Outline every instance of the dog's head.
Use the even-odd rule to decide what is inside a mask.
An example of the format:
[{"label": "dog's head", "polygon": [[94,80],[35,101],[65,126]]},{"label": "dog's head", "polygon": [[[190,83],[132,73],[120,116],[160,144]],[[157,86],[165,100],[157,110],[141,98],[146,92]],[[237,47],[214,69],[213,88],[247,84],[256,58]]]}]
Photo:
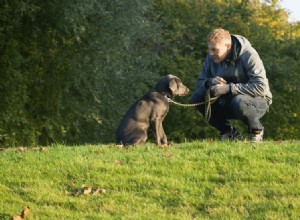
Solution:
[{"label": "dog's head", "polygon": [[170,74],[165,76],[155,85],[154,90],[161,93],[165,93],[167,94],[172,98],[176,96],[183,96],[188,94],[189,90],[182,82],[179,77]]}]

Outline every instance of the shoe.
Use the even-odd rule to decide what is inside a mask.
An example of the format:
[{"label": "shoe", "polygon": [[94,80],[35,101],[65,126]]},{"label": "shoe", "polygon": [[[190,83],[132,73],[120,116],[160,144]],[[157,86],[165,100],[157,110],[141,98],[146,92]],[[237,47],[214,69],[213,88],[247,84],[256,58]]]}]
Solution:
[{"label": "shoe", "polygon": [[249,137],[250,141],[254,143],[258,143],[263,141],[263,138],[264,130],[261,130],[260,133],[256,133],[250,132]]},{"label": "shoe", "polygon": [[243,136],[235,127],[231,127],[231,132],[226,132],[228,133],[221,134],[220,139],[222,141],[227,141],[240,140],[244,137]]}]

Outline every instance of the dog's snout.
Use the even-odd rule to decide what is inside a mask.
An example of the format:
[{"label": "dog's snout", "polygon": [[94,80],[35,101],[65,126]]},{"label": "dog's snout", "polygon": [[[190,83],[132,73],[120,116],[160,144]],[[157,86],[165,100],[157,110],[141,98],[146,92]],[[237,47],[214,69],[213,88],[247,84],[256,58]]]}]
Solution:
[{"label": "dog's snout", "polygon": [[179,96],[184,96],[188,94],[190,90],[189,89],[189,88],[182,84],[181,85],[179,89]]}]

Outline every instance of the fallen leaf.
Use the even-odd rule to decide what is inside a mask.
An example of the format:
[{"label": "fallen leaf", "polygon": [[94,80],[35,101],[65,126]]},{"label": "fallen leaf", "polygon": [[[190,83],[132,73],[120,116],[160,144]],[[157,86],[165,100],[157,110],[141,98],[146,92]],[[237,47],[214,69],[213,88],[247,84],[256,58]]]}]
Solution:
[{"label": "fallen leaf", "polygon": [[88,187],[84,187],[83,189],[83,193],[81,194],[90,194],[92,191],[92,189]]},{"label": "fallen leaf", "polygon": [[30,207],[28,206],[27,208],[23,210],[19,216],[15,216],[10,219],[14,220],[23,220],[28,216],[30,211]]},{"label": "fallen leaf", "polygon": [[100,193],[100,189],[96,188],[98,189],[93,189],[92,193],[90,194],[95,195],[96,195]]},{"label": "fallen leaf", "polygon": [[102,188],[94,187],[88,187],[84,184],[83,183],[82,188],[78,189],[77,189],[72,193],[70,194],[73,194],[75,196],[87,195],[89,194],[95,196],[95,195],[104,194],[106,193],[106,190]]},{"label": "fallen leaf", "polygon": [[27,217],[30,211],[30,207],[28,206],[27,208],[22,211],[21,216],[23,219]]},{"label": "fallen leaf", "polygon": [[96,195],[101,194],[105,194],[106,192],[106,190],[102,188],[94,188],[91,193],[93,196]]}]

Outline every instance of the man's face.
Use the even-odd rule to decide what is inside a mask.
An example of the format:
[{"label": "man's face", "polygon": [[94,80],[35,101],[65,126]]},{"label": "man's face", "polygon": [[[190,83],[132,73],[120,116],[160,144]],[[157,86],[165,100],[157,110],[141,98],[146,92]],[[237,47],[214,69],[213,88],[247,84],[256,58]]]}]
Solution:
[{"label": "man's face", "polygon": [[215,63],[219,63],[223,61],[227,56],[229,52],[230,46],[230,44],[229,43],[225,41],[220,41],[222,42],[212,42],[208,43],[208,46],[209,52],[211,56]]}]

